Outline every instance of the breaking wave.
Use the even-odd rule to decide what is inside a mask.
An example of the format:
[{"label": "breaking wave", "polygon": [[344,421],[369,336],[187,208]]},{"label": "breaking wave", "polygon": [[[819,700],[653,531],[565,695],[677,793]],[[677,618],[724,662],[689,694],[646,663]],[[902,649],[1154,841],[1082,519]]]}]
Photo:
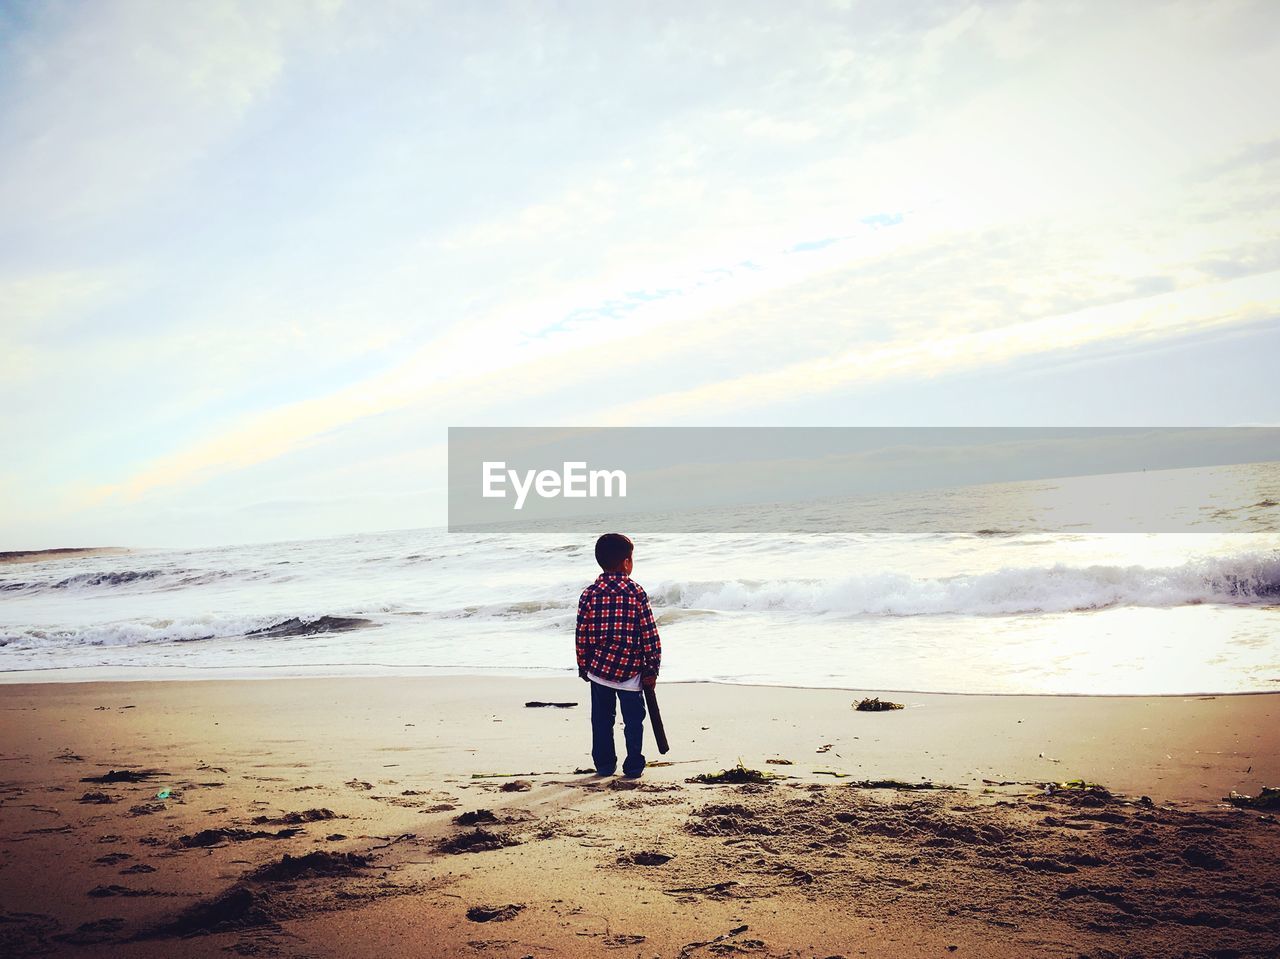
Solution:
[{"label": "breaking wave", "polygon": [[241,572],[225,570],[163,569],[103,571],[78,574],[60,579],[43,581],[0,580],[0,592],[37,593],[54,590],[82,590],[118,588],[142,584],[163,590],[179,589],[216,582],[234,577],[256,579],[266,576],[264,572]]},{"label": "breaking wave", "polygon": [[371,619],[342,615],[299,616],[287,617],[278,615],[220,616],[209,615],[183,619],[156,619],[120,622],[74,628],[27,629],[0,632],[0,646],[15,650],[27,650],[74,647],[127,647],[164,643],[177,643],[243,637],[253,640],[289,638],[359,629],[377,625]]},{"label": "breaking wave", "polygon": [[1081,611],[1123,606],[1170,607],[1201,604],[1258,605],[1280,602],[1280,551],[1194,560],[1178,566],[1158,568],[1107,565],[1006,568],[993,572],[936,579],[918,579],[896,572],[857,574],[829,580],[734,580],[664,583],[649,592],[655,607],[728,611],[770,611],[826,614],[902,616],[954,614],[985,615]]}]

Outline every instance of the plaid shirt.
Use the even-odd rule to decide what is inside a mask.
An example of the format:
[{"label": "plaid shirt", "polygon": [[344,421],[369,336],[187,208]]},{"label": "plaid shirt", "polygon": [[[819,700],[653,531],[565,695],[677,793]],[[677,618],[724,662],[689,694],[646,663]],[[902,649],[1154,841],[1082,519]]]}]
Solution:
[{"label": "plaid shirt", "polygon": [[582,594],[579,600],[576,629],[577,666],[610,681],[623,682],[637,675],[657,676],[660,668],[661,648],[660,639],[645,590],[620,572],[603,572]]}]

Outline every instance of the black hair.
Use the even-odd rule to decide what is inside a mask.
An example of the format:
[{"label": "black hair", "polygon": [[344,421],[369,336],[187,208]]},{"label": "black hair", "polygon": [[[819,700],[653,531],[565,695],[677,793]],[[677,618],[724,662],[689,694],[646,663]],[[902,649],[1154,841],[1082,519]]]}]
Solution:
[{"label": "black hair", "polygon": [[624,561],[633,555],[634,545],[630,538],[620,533],[606,533],[597,540],[595,547],[595,557],[598,563],[604,571],[618,571]]}]

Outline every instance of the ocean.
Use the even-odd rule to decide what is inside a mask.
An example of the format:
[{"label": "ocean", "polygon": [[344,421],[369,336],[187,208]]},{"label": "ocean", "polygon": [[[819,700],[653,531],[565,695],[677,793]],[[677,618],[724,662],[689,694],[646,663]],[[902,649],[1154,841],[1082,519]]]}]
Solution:
[{"label": "ocean", "polygon": [[[1176,531],[1101,532],[1037,506],[1096,479],[918,492],[893,503],[837,500],[795,508],[740,507],[741,521],[733,532],[702,532],[698,515],[666,520],[663,532],[637,534],[634,577],[650,594],[664,643],[663,680],[960,693],[1178,695],[1280,691],[1280,463],[1180,471],[1200,498],[1181,507]],[[0,566],[0,682],[396,674],[574,675],[573,630],[578,593],[596,576],[591,533],[455,532],[437,528],[345,536],[334,539],[195,549],[144,549]],[[1169,485],[1167,474],[1123,477],[1121,502],[1142,508]],[[858,528],[849,516],[888,514],[897,515],[891,529]],[[977,515],[1001,521],[974,527]]]}]

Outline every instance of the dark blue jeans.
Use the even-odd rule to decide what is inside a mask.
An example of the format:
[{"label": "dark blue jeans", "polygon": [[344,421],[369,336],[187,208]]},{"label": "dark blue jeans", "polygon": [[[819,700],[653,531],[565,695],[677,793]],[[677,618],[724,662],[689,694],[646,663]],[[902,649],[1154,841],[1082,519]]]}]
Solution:
[{"label": "dark blue jeans", "polygon": [[643,724],[646,714],[643,692],[618,690],[591,681],[591,718],[593,737],[592,756],[597,773],[608,775],[615,771],[617,763],[614,735],[616,718],[615,703],[620,704],[623,721],[626,756],[623,762],[623,774],[629,776],[639,776],[647,763],[642,752]]}]

